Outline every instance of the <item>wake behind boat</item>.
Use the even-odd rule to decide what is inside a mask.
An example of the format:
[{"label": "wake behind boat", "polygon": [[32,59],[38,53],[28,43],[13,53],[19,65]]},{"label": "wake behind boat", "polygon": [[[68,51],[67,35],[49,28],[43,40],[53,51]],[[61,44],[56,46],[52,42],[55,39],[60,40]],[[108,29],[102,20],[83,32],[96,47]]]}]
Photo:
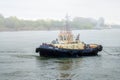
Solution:
[{"label": "wake behind boat", "polygon": [[80,42],[79,36],[80,38],[80,34],[77,35],[76,39],[73,39],[73,35],[72,32],[69,27],[68,21],[68,17],[66,17],[67,21],[66,19],[66,26],[64,30],[60,31],[59,36],[58,34],[58,39],[54,40],[49,44],[45,43],[41,44],[37,49],[36,47],[36,52],[39,52],[40,56],[47,57],[74,57],[89,56],[93,56],[97,55],[98,52],[103,50],[101,49],[103,48],[102,45],[94,44],[87,44],[81,41]]}]

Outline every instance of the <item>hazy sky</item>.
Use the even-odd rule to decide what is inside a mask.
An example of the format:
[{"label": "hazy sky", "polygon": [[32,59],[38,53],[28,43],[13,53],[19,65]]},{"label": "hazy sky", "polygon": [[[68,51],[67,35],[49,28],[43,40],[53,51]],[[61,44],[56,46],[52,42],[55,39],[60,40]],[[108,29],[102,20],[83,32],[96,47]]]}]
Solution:
[{"label": "hazy sky", "polygon": [[6,17],[13,16],[17,16],[18,18],[25,19],[57,19],[64,19],[64,15],[65,16],[67,12],[71,17],[72,18],[76,16],[83,17],[89,17],[97,19],[99,19],[99,17],[104,17],[106,23],[110,23],[115,24],[115,23],[120,24],[120,0],[0,0],[0,14],[1,14]]}]

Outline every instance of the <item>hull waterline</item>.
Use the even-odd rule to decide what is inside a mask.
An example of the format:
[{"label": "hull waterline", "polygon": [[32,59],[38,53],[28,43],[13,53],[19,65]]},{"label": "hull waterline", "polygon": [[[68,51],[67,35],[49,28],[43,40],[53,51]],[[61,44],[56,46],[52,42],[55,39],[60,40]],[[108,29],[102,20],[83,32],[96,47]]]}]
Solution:
[{"label": "hull waterline", "polygon": [[38,52],[41,57],[75,57],[88,56],[95,56],[99,53],[98,52],[102,50],[102,46],[95,48],[90,48],[81,50],[77,49],[68,49],[56,48],[42,47],[36,48],[36,52]]}]

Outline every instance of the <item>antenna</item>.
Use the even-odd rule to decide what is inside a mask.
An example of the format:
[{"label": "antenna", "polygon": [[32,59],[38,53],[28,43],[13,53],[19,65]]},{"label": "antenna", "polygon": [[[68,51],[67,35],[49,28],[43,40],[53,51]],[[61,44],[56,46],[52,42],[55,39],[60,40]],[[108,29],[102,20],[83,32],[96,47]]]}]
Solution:
[{"label": "antenna", "polygon": [[73,42],[73,35],[71,30],[70,30],[69,17],[67,13],[65,17],[66,21],[65,19],[65,25],[64,30],[59,33],[59,40],[65,42],[63,43],[68,43]]},{"label": "antenna", "polygon": [[65,22],[65,31],[72,31],[70,29],[69,18],[68,14],[66,14],[65,19],[66,19]]}]

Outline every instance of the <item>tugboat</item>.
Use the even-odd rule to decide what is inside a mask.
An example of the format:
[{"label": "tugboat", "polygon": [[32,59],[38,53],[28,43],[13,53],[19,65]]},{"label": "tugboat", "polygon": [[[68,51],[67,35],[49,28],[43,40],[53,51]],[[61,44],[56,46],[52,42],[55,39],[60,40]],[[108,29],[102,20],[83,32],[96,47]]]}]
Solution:
[{"label": "tugboat", "polygon": [[66,16],[66,26],[64,30],[60,31],[59,36],[58,34],[58,39],[54,40],[49,44],[45,43],[43,43],[37,48],[36,49],[37,54],[39,51],[39,55],[42,57],[56,57],[54,58],[59,57],[71,57],[69,58],[74,57],[89,56],[95,56],[99,54],[96,54],[100,51],[102,51],[102,47],[103,49],[102,45],[94,44],[85,44],[84,42],[80,41],[79,36],[80,38],[80,34],[77,35],[76,39],[73,39],[73,35],[72,32],[69,27],[68,20],[68,16]]}]

